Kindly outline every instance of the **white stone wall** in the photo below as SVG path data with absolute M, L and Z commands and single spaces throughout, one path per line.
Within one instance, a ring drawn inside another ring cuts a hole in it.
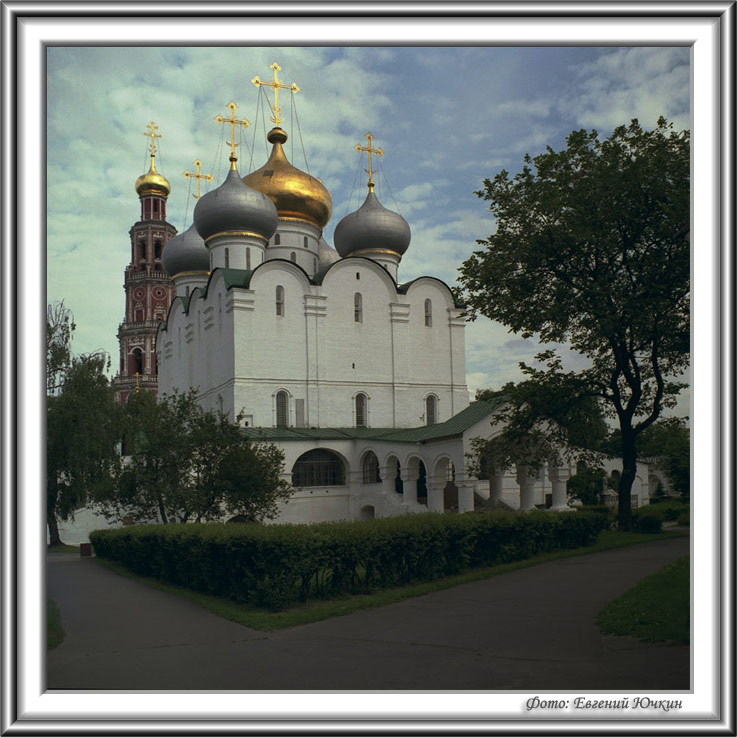
M 222 407 L 232 414 L 244 410 L 252 426 L 272 427 L 276 424 L 275 395 L 283 389 L 290 397 L 290 426 L 296 423 L 296 401 L 303 401 L 306 427 L 349 427 L 355 425 L 355 397 L 358 392 L 366 393 L 368 426 L 407 428 L 425 424 L 425 399 L 431 394 L 437 397 L 437 422 L 443 422 L 466 407 L 464 324 L 445 284 L 427 277 L 411 283 L 406 295 L 397 293 L 394 283 L 384 269 L 369 259 L 353 258 L 334 263 L 319 286 L 310 283 L 302 268 L 282 261 L 267 261 L 254 271 L 248 288 L 225 289 L 221 271 L 213 271 L 205 297 L 193 292 L 186 315 L 181 300 L 175 300 L 165 328 L 158 333 L 159 384 L 161 393 L 197 387 L 206 409 Z M 276 287 L 283 288 L 283 315 L 276 314 Z M 432 304 L 432 325 L 425 325 L 425 302 L 428 298 Z M 355 321 L 355 293 L 361 293 L 361 320 Z

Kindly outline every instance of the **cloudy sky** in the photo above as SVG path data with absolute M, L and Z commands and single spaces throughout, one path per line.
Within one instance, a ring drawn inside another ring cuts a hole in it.
M 400 211 L 412 228 L 412 243 L 399 268 L 402 282 L 428 273 L 454 285 L 460 264 L 494 228 L 487 204 L 473 194 L 502 168 L 516 173 L 526 152 L 536 155 L 548 145 L 561 149 L 570 130 L 595 127 L 603 136 L 635 116 L 648 128 L 663 114 L 680 129 L 690 127 L 689 48 L 500 47 L 260 48 L 50 47 L 47 52 L 47 301 L 64 300 L 78 323 L 73 345 L 76 354 L 105 349 L 118 364 L 117 328 L 124 315 L 123 271 L 130 259 L 129 229 L 140 215 L 134 180 L 147 169 L 145 125 L 154 119 L 162 135 L 157 167 L 172 183 L 167 219 L 180 231 L 191 224 L 194 201 L 183 173 L 199 157 L 218 186 L 227 170 L 227 149 L 220 145 L 222 129 L 213 119 L 232 99 L 252 125 L 243 135 L 239 165 L 241 175 L 261 166 L 267 157 L 264 126 L 252 77 L 271 79 L 270 63 L 281 64 L 280 81 L 299 84 L 296 105 L 301 141 L 287 93 L 279 97 L 290 139 L 284 147 L 292 163 L 321 178 L 333 196 L 333 216 L 324 233 L 330 244 L 336 223 L 364 201 L 366 175 L 359 171 L 359 155 L 354 148 L 369 130 L 384 152 L 376 190 L 385 206 Z M 466 328 L 468 389 L 495 388 L 520 377 L 518 361 L 531 359 L 538 349 L 534 340 L 524 340 L 481 318 Z

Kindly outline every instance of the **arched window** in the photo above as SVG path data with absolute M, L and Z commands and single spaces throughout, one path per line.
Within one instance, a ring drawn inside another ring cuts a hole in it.
M 354 293 L 354 321 L 358 323 L 362 323 L 363 314 L 362 305 L 362 295 L 359 293 Z
M 185 296 L 188 297 L 190 296 L 190 286 L 186 286 L 186 292 Z
M 229 248 L 225 247 L 225 268 L 229 268 L 230 263 L 229 256 Z
M 132 362 L 131 366 L 133 374 L 143 374 L 143 356 L 141 348 L 135 348 L 132 353 Z
M 280 285 L 276 287 L 276 316 L 284 316 L 284 288 Z
M 363 484 L 371 484 L 380 483 L 381 479 L 379 469 L 379 462 L 376 455 L 373 451 L 369 451 L 363 456 L 362 467 L 362 474 Z
M 251 255 L 250 248 L 246 248 L 246 267 L 249 271 L 251 268 Z
M 426 399 L 426 410 L 425 414 L 426 420 L 426 425 L 433 425 L 437 423 L 437 398 L 433 395 L 429 395 Z
M 154 244 L 154 257 L 155 259 L 159 259 L 161 257 L 161 253 L 162 247 L 160 242 L 156 241 Z
M 360 393 L 355 396 L 355 423 L 356 427 L 367 427 L 367 399 L 366 394 Z
M 424 302 L 424 320 L 425 326 L 430 327 L 432 326 L 432 303 L 430 299 L 426 299 Z
M 297 487 L 308 487 L 345 485 L 345 469 L 342 460 L 334 453 L 325 449 L 316 449 L 304 453 L 295 463 L 292 470 L 292 486 Z
M 276 427 L 288 427 L 288 395 L 286 391 L 281 391 L 276 394 Z
M 274 245 L 280 245 L 280 234 L 276 233 L 274 237 Z
M 294 263 L 296 263 L 296 254 L 295 252 L 291 252 L 290 255 L 290 260 Z
M 307 236 L 304 236 L 303 240 L 303 244 L 305 248 L 308 248 L 308 240 Z

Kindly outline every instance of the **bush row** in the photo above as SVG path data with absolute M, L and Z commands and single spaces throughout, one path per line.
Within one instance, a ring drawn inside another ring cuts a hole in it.
M 467 569 L 519 560 L 559 548 L 573 548 L 593 544 L 604 526 L 600 517 L 589 514 L 562 514 L 494 515 L 473 513 L 461 515 L 420 514 L 358 522 L 325 523 L 308 525 L 191 524 L 187 525 L 147 525 L 92 532 L 90 537 L 97 555 L 120 563 L 136 573 L 206 593 L 277 610 L 312 597 L 331 598 L 453 575 Z

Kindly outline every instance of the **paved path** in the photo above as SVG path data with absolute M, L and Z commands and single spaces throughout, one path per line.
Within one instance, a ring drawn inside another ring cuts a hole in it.
M 199 690 L 411 690 L 677 690 L 689 688 L 689 647 L 642 643 L 631 638 L 602 636 L 594 622 L 596 612 L 639 580 L 689 552 L 689 538 L 678 538 L 555 561 L 375 609 L 271 633 L 253 630 L 220 618 L 176 596 L 161 592 L 119 575 L 91 560 L 63 554 L 48 555 L 48 593 L 58 603 L 67 639 L 48 655 L 47 687 L 60 689 Z

